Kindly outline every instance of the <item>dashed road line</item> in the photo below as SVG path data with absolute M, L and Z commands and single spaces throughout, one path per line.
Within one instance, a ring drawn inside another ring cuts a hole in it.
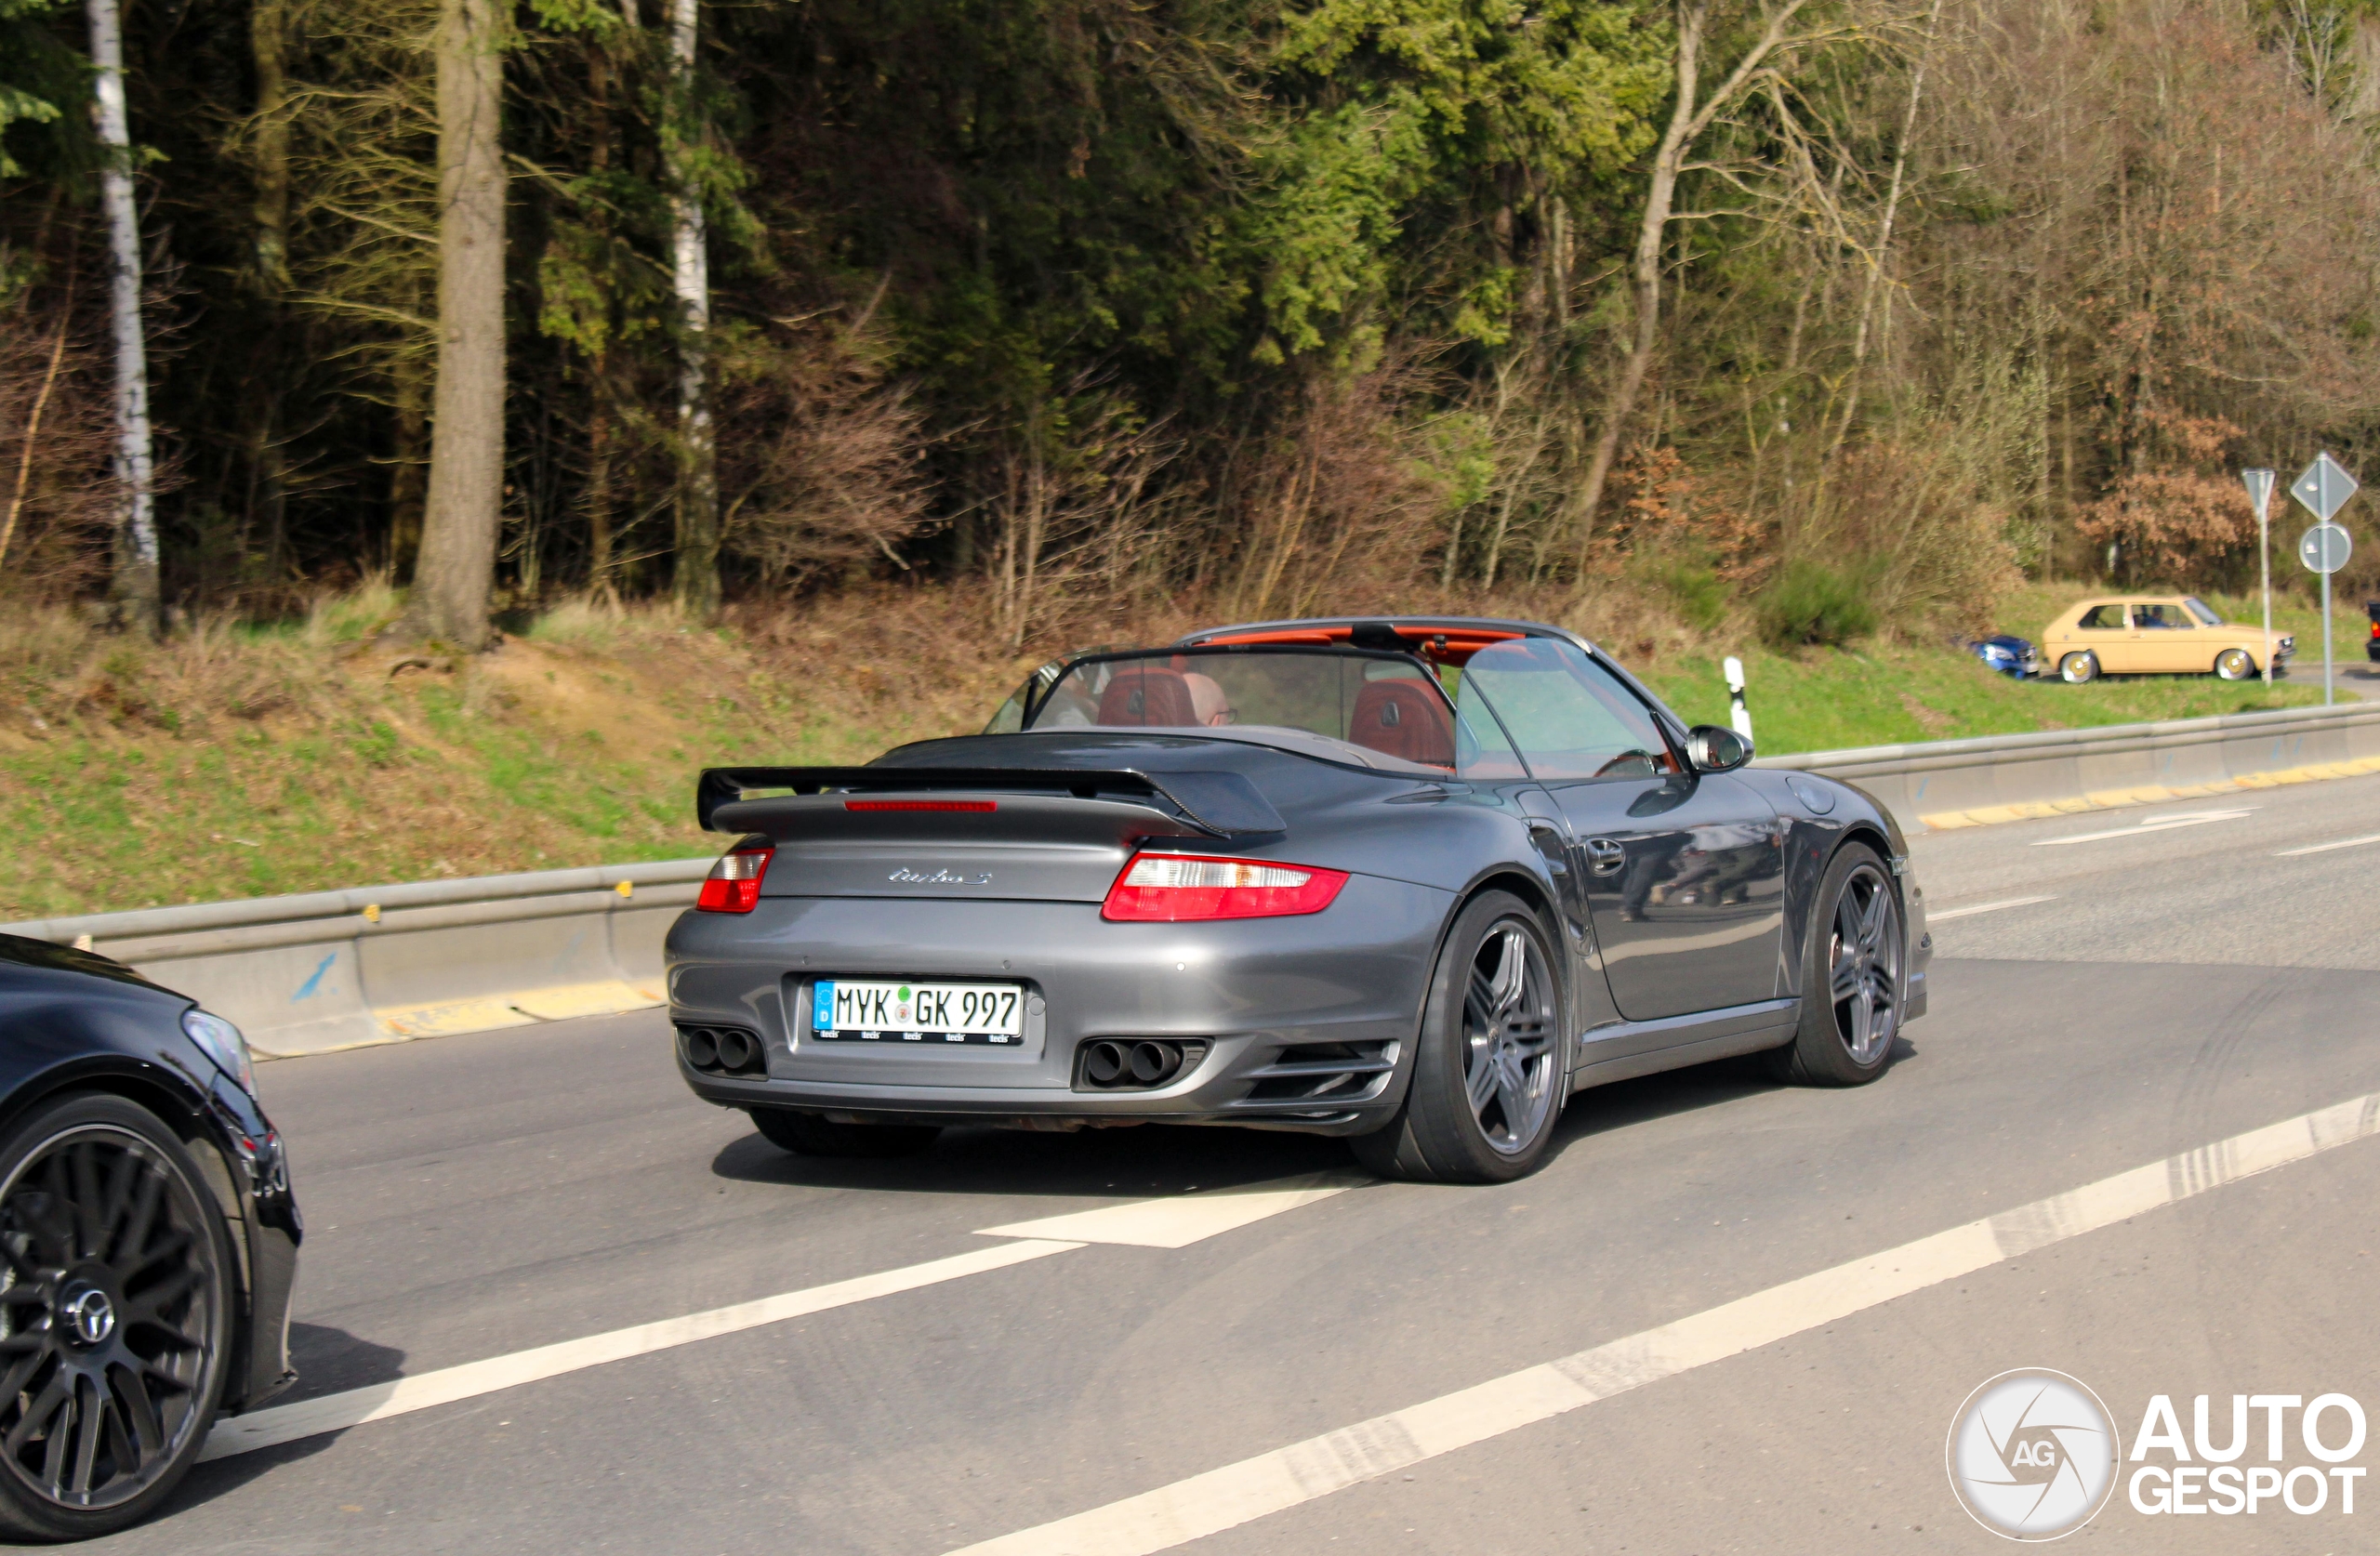
M 2057 900 L 2056 893 L 1997 901 L 1940 911 L 1928 910 L 1924 917 L 1928 926 L 1953 919 L 2011 908 L 2038 904 Z
M 1215 1190 L 1107 1207 L 984 1229 L 980 1235 L 1054 1239 L 1087 1244 L 1117 1244 L 1172 1249 L 1327 1198 L 1371 1180 L 1352 1173 L 1316 1173 L 1243 1188 Z
M 201 1461 L 249 1452 L 459 1401 L 596 1366 L 876 1299 L 985 1273 L 1101 1243 L 1174 1249 L 1312 1204 L 1370 1180 L 1351 1173 L 1321 1173 L 1117 1205 L 990 1229 L 977 1234 L 1021 1239 L 956 1256 L 539 1347 L 220 1420 L 210 1432 Z M 1079 1228 L 1062 1234 L 1049 1229 Z
M 2380 833 L 2277 851 L 2274 857 L 2293 857 L 2373 844 L 2380 842 Z
M 2030 846 L 2058 846 L 2143 836 L 2177 828 L 2242 818 L 2254 812 L 2254 807 L 2214 811 L 2170 813 L 2164 816 L 2146 818 L 2130 827 L 2033 840 Z
M 552 1344 L 226 1419 L 216 1424 L 200 1457 L 203 1461 L 260 1449 L 469 1398 L 590 1367 L 881 1297 L 978 1274 L 1081 1247 L 1080 1243 L 1038 1240 L 1011 1243 L 903 1268 Z
M 1058 1520 L 963 1548 L 950 1556 L 1147 1556 L 1298 1506 L 1374 1478 L 1844 1318 L 1895 1299 L 2380 1132 L 2380 1092 L 2240 1135 L 1780 1285 L 1691 1316 Z

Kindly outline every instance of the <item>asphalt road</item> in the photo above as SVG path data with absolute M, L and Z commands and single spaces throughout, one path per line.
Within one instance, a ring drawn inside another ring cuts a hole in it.
M 1954 1501 L 1944 1470 L 1944 1436 L 1967 1392 L 2006 1368 L 2054 1366 L 2091 1385 L 2130 1445 L 2150 1395 L 2213 1395 L 2221 1436 L 2231 1394 L 2347 1392 L 2379 1412 L 2380 1139 L 2344 1144 L 2235 1183 L 2174 1168 L 2180 1201 L 2076 1233 L 2050 1214 L 2045 1246 L 1882 1300 L 1853 1295 L 1825 1322 L 1584 1404 L 1485 1429 L 1443 1452 L 1398 1425 L 1342 1430 L 1737 1300 L 1772 1303 L 1792 1281 L 2380 1088 L 2379 780 L 2360 779 L 1918 838 L 1938 949 L 1933 1006 L 1882 1083 L 1852 1093 L 1778 1088 L 1739 1062 L 1625 1084 L 1574 1098 L 1553 1161 L 1533 1180 L 1493 1190 L 1364 1184 L 1170 1247 L 1105 1241 L 593 1365 L 565 1354 L 549 1378 L 202 1464 L 165 1517 L 104 1544 L 126 1552 L 787 1552 L 928 1556 L 1045 1525 L 1306 1440 L 1271 1511 L 1182 1545 L 1198 1552 L 1665 1552 L 2002 1549 Z M 826 1165 L 783 1155 L 677 1083 L 657 1014 L 437 1040 L 267 1065 L 260 1081 L 291 1145 L 311 1225 L 294 1340 L 303 1403 L 581 1338 L 1022 1243 L 980 1231 L 1075 1211 L 1344 1170 L 1339 1146 L 1292 1136 L 1152 1127 L 1051 1136 L 961 1130 L 913 1162 Z M 2075 1539 L 2109 1551 L 2339 1552 L 2373 1549 L 2380 1487 L 2347 1513 L 2146 1516 L 2118 1494 Z M 1196 1525 L 1234 1495 L 1213 1480 L 1182 1489 L 1170 1516 Z M 1090 1550 L 1079 1525 L 1007 1549 Z

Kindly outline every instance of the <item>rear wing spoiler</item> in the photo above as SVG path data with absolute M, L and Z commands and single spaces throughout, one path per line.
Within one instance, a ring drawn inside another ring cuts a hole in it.
M 704 831 L 716 830 L 713 820 L 721 807 L 743 800 L 746 791 L 787 789 L 804 796 L 832 790 L 854 793 L 1047 792 L 1085 799 L 1130 796 L 1162 799 L 1192 825 L 1217 837 L 1285 832 L 1287 824 L 1247 777 L 1229 771 L 1174 771 L 1149 773 L 1134 770 L 987 768 L 795 767 L 706 768 L 697 782 L 697 819 Z

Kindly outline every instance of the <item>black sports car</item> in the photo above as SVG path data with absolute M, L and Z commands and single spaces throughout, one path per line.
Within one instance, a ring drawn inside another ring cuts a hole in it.
M 137 1521 L 160 1504 L 199 1454 L 212 1418 L 255 1406 L 292 1379 L 286 1354 L 287 1312 L 301 1229 L 279 1138 L 258 1103 L 248 1053 L 237 1028 L 102 956 L 0 934 L 0 1538 L 54 1540 L 96 1536 Z
M 1930 942 L 1895 822 L 1859 789 L 1809 774 L 1747 770 L 1751 748 L 1730 730 L 1686 727 L 1618 664 L 1576 634 L 1530 622 L 1402 619 L 1286 621 L 1203 631 L 1163 649 L 1085 652 L 1038 669 L 977 735 L 906 745 L 860 768 L 714 768 L 699 783 L 701 824 L 738 837 L 668 939 L 668 986 L 681 1075 L 700 1097 L 749 1112 L 763 1136 L 794 1152 L 879 1155 L 920 1148 L 941 1126 L 970 1122 L 1065 1127 L 1154 1121 L 1249 1125 L 1343 1134 L 1374 1171 L 1442 1181 L 1510 1180 L 1538 1164 L 1571 1090 L 1674 1066 L 1765 1049 L 1779 1075 L 1815 1084 L 1858 1085 L 1883 1073 L 1902 1023 L 1924 1012 Z

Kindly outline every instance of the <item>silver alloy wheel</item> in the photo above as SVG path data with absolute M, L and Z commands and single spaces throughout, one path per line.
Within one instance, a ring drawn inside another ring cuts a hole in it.
M 1875 865 L 1862 863 L 1846 877 L 1836 902 L 1829 949 L 1830 990 L 1836 1032 L 1855 1063 L 1864 1067 L 1874 1063 L 1889 1048 L 1897 1032 L 1900 1018 L 1902 950 L 1897 907 L 1889 880 Z
M 2254 665 L 2245 651 L 2234 648 L 2218 654 L 2215 668 L 2217 677 L 2228 681 L 2237 681 L 2245 679 L 2254 673 Z
M 1556 1099 L 1559 1062 L 1553 979 L 1534 938 L 1508 919 L 1491 929 L 1472 958 L 1463 1006 L 1463 1083 L 1471 1110 L 1488 1144 L 1501 1154 L 1512 1156 L 1527 1149 L 1545 1127 Z
M 2098 673 L 2098 666 L 2095 655 L 2087 652 L 2076 652 L 2063 655 L 2059 666 L 2060 678 L 2069 684 L 2082 684 L 2093 680 Z

